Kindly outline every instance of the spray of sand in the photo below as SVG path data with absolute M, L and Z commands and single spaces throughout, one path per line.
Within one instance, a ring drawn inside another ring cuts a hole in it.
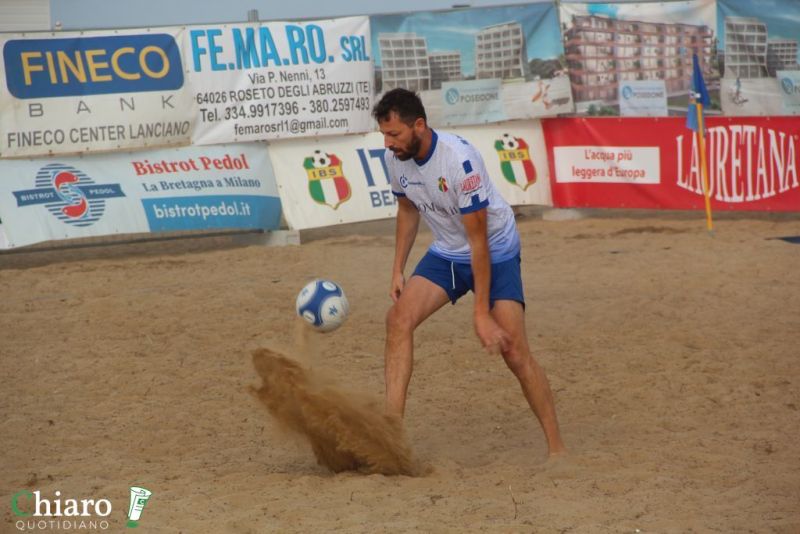
M 334 472 L 357 471 L 370 474 L 377 473 L 388 475 L 422 475 L 422 469 L 414 462 L 399 418 L 383 413 L 377 400 L 361 394 L 346 393 L 337 388 L 331 381 L 300 362 L 307 362 L 312 348 L 308 336 L 299 336 L 297 351 L 300 357 L 292 359 L 274 350 L 263 348 L 255 350 L 252 354 L 254 366 L 262 380 L 262 386 L 253 392 L 265 405 L 272 416 L 283 426 L 307 439 L 319 463 Z

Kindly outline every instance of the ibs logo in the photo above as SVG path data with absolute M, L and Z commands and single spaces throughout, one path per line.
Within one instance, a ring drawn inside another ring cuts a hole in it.
M 501 138 L 496 140 L 494 146 L 498 154 L 500 161 L 501 170 L 504 177 L 510 184 L 518 186 L 524 191 L 536 182 L 537 176 L 535 167 L 530 157 L 528 144 L 522 138 L 514 137 L 508 134 L 503 134 Z
M 317 150 L 312 155 L 305 158 L 303 165 L 307 172 L 309 193 L 315 202 L 326 205 L 335 210 L 351 197 L 351 189 L 349 183 L 343 174 L 341 160 L 334 154 L 327 154 Z
M 119 184 L 97 184 L 83 172 L 73 167 L 58 163 L 54 163 L 41 168 L 36 176 L 35 189 L 17 191 L 13 192 L 19 207 L 42 204 L 55 217 L 66 224 L 78 227 L 90 226 L 100 219 L 104 212 L 106 199 L 125 196 Z

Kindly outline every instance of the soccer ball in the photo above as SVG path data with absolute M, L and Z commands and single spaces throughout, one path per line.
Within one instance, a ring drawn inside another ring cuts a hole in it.
M 506 150 L 513 150 L 518 149 L 519 145 L 516 139 L 507 133 L 502 135 L 501 140 L 503 144 L 503 148 Z
M 322 332 L 330 332 L 342 325 L 348 315 L 349 303 L 341 287 L 335 283 L 325 279 L 315 279 L 302 288 L 296 299 L 296 312 L 305 322 L 316 330 Z
M 327 154 L 324 153 L 319 150 L 315 150 L 313 155 L 311 156 L 314 167 L 319 168 L 324 168 L 330 166 L 331 161 Z

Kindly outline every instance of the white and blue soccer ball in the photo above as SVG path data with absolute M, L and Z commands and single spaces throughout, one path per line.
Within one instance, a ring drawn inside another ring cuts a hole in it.
M 342 288 L 337 284 L 331 281 L 322 279 L 315 279 L 302 288 L 296 299 L 296 312 L 303 320 L 316 330 L 322 332 L 329 332 L 335 330 L 344 323 L 349 311 L 349 304 Z

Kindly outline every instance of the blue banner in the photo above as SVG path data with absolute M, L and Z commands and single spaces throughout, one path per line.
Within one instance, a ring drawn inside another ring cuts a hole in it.
M 7 87 L 12 95 L 20 99 L 175 90 L 183 87 L 183 69 L 179 50 L 174 38 L 167 34 L 142 34 L 140 35 L 84 37 L 45 39 L 17 39 L 6 42 L 3 49 Z
M 142 202 L 151 232 L 234 228 L 249 229 L 278 228 L 281 211 L 279 198 L 247 195 L 216 195 L 214 196 L 201 196 L 143 199 Z

